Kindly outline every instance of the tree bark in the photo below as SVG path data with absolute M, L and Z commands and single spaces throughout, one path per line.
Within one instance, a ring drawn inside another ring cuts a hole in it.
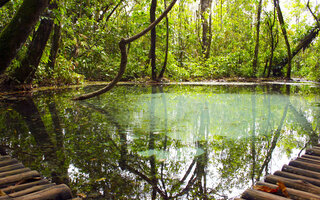
M 156 81 L 157 77 L 156 72 L 156 37 L 156 29 L 154 26 L 151 30 L 151 39 L 150 54 L 149 54 L 151 62 L 152 78 L 153 81 Z M 150 23 L 153 23 L 155 20 L 155 15 L 157 4 L 157 0 L 152 0 L 150 8 Z
M 131 37 L 126 39 L 122 39 L 119 43 L 119 46 L 121 54 L 121 60 L 119 69 L 118 73 L 114 79 L 108 85 L 101 89 L 93 92 L 91 93 L 85 94 L 78 97 L 73 98 L 73 100 L 82 100 L 91 98 L 102 94 L 112 89 L 118 82 L 121 78 L 123 74 L 125 71 L 127 63 L 127 58 L 126 45 L 136 40 L 144 35 L 148 32 L 160 22 L 168 13 L 173 7 L 175 4 L 177 0 L 172 0 L 170 4 L 166 10 L 161 14 L 159 18 L 158 18 L 151 24 L 145 29 L 139 33 Z
M 281 0 L 274 0 L 274 6 L 275 6 L 277 10 L 278 18 L 281 28 L 285 41 L 287 49 L 288 59 L 288 67 L 286 77 L 288 79 L 292 78 L 291 77 L 291 65 L 292 55 L 290 45 L 288 38 L 282 13 L 279 2 Z
M 166 45 L 165 54 L 164 63 L 160 73 L 158 77 L 158 80 L 161 80 L 163 78 L 165 70 L 166 70 L 167 63 L 168 57 L 169 41 L 169 19 L 167 15 L 166 16 Z M 164 0 L 164 6 L 166 10 L 167 7 L 167 2 L 168 1 Z
M 262 0 L 259 0 L 257 16 L 256 34 L 256 39 L 254 55 L 253 64 L 253 76 L 256 77 L 258 61 L 259 48 L 259 44 L 260 28 L 260 22 L 262 6 Z
M 301 39 L 300 40 L 299 44 L 297 45 L 293 51 L 292 56 L 292 58 L 298 54 L 302 49 L 306 49 L 317 36 L 319 32 L 319 27 L 316 26 L 311 29 L 308 34 Z M 285 66 L 288 62 L 288 58 L 284 58 L 280 63 L 277 63 L 273 65 L 273 67 L 277 66 L 281 66 L 281 67 Z
M 49 69 L 53 70 L 55 66 L 57 54 L 59 49 L 60 44 L 61 30 L 61 24 L 59 21 L 59 24 L 54 24 L 54 30 L 53 28 L 54 33 L 52 37 L 52 44 L 50 52 L 49 60 L 48 65 L 48 69 Z
M 28 51 L 26 55 L 22 61 L 20 67 L 15 69 L 13 73 L 9 76 L 14 78 L 14 80 L 20 84 L 27 83 L 31 83 L 32 81 L 37 68 L 38 68 L 39 63 L 48 40 L 52 29 L 53 24 L 53 20 L 44 18 L 46 19 L 42 19 L 39 27 L 36 32 L 34 37 L 28 49 Z
M 208 37 L 209 28 L 210 29 L 212 28 L 210 27 L 209 26 L 207 16 L 210 11 L 211 14 L 211 8 L 212 0 L 201 0 L 200 3 L 201 18 L 202 26 L 202 53 L 206 59 L 208 55 L 209 56 L 210 47 L 211 41 L 210 37 Z M 211 17 L 208 18 L 211 20 Z M 210 13 L 209 16 L 211 15 Z M 211 22 L 210 23 L 211 25 Z
M 23 3 L 19 9 L 16 14 L 7 26 L 3 30 L 0 34 L 0 74 L 2 74 L 7 68 L 16 55 L 18 51 L 22 45 L 26 40 L 28 36 L 39 19 L 39 17 L 44 10 L 48 6 L 49 0 L 24 0 Z

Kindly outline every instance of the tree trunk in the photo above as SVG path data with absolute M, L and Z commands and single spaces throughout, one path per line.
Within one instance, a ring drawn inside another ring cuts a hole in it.
M 82 100 L 91 98 L 102 94 L 112 89 L 118 82 L 121 78 L 123 74 L 125 71 L 127 63 L 127 56 L 126 45 L 138 39 L 147 33 L 159 23 L 168 13 L 173 7 L 175 4 L 177 0 L 172 0 L 172 1 L 166 10 L 161 14 L 159 18 L 158 18 L 151 24 L 145 29 L 139 33 L 131 37 L 126 39 L 122 39 L 119 43 L 119 46 L 121 54 L 121 61 L 118 73 L 114 79 L 108 85 L 101 89 L 96 91 L 73 98 L 73 100 Z
M 292 56 L 292 58 L 297 55 L 300 51 L 302 49 L 306 49 L 317 36 L 319 32 L 319 28 L 316 26 L 317 27 L 313 27 L 309 32 L 309 34 L 308 34 L 301 39 L 300 40 L 299 44 L 297 45 L 293 51 Z M 280 63 L 277 63 L 272 66 L 281 66 L 281 67 L 285 66 L 288 62 L 288 58 L 284 58 Z
M 50 52 L 49 60 L 48 65 L 48 69 L 49 69 L 53 70 L 55 66 L 57 54 L 59 49 L 60 43 L 61 29 L 61 25 L 60 23 L 58 24 L 54 24 L 54 33 L 52 39 L 52 46 Z
M 256 39 L 254 55 L 253 64 L 253 77 L 256 77 L 258 61 L 259 48 L 259 44 L 260 28 L 260 22 L 262 6 L 262 0 L 259 0 L 257 16 L 256 34 Z
M 156 81 L 157 78 L 156 73 L 156 52 L 155 54 L 156 48 L 156 29 L 154 26 L 151 30 L 151 44 L 150 53 L 149 55 L 151 60 L 152 78 L 153 81 Z M 157 4 L 157 0 L 152 0 L 150 8 L 150 23 L 153 23 L 155 20 L 155 15 Z
M 34 75 L 39 64 L 44 50 L 50 35 L 52 28 L 53 24 L 53 20 L 44 18 L 45 19 L 42 19 L 39 27 L 36 32 L 34 37 L 30 45 L 29 46 L 28 51 L 26 55 L 22 61 L 20 67 L 15 69 L 13 73 L 11 73 L 10 77 L 14 77 L 13 78 L 15 82 L 20 84 L 27 83 L 31 83 L 33 79 Z
M 18 51 L 27 38 L 31 32 L 34 26 L 37 22 L 41 14 L 48 5 L 49 0 L 24 0 L 23 3 L 19 9 L 16 14 L 7 26 L 3 30 L 0 34 L 0 74 L 2 74 L 7 68 L 16 55 Z
M 202 53 L 206 59 L 208 55 L 209 56 L 209 48 L 211 41 L 208 39 L 211 37 L 208 37 L 209 28 L 212 29 L 209 26 L 207 16 L 210 16 L 211 16 L 211 9 L 212 0 L 201 0 L 200 3 L 201 18 L 202 26 Z M 212 19 L 209 17 L 210 21 Z M 209 11 L 210 13 L 209 15 L 208 15 Z M 210 23 L 211 25 L 211 22 Z
M 288 66 L 286 78 L 289 79 L 291 78 L 291 63 L 292 57 L 290 45 L 288 38 L 282 13 L 279 3 L 280 0 L 274 0 L 274 6 L 275 6 L 277 10 L 278 18 L 281 28 L 285 41 L 287 49 L 288 59 Z
M 166 45 L 165 54 L 164 63 L 160 73 L 158 77 L 158 80 L 161 80 L 163 77 L 167 64 L 168 57 L 169 41 L 169 19 L 167 15 L 166 17 Z M 164 5 L 165 9 L 167 8 L 167 4 L 166 0 L 164 0 Z

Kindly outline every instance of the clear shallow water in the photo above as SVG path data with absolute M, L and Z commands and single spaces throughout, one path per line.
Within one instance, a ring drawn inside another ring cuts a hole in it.
M 163 87 L 119 86 L 109 93 L 93 99 L 79 102 L 70 101 L 71 97 L 96 89 L 91 87 L 73 90 L 39 92 L 31 95 L 2 99 L 0 105 L 0 116 L 1 150 L 6 152 L 22 161 L 27 166 L 40 171 L 45 176 L 58 183 L 68 183 L 75 193 L 82 193 L 91 199 L 151 199 L 155 197 L 159 199 L 173 197 L 177 199 L 203 199 L 207 196 L 212 199 L 226 199 L 234 197 L 266 174 L 278 170 L 292 158 L 297 156 L 304 147 L 318 142 L 319 128 L 319 88 L 308 85 L 298 86 L 275 85 L 265 86 L 167 86 Z

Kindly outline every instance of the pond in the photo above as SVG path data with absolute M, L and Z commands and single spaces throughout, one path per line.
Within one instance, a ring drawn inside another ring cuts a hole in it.
M 240 194 L 265 175 L 281 169 L 282 165 L 287 163 L 308 147 L 318 142 L 320 119 L 319 95 L 320 88 L 313 85 L 299 85 L 268 84 L 264 85 L 228 85 L 186 86 L 178 85 L 156 86 L 117 86 L 111 92 L 89 100 L 72 102 L 71 97 L 97 89 L 97 87 L 85 87 L 76 89 L 50 90 L 24 95 L 7 96 L 0 101 L 0 111 L 1 153 L 6 153 L 22 161 L 26 166 L 39 171 L 47 178 L 57 183 L 67 183 L 72 189 L 74 193 L 92 199 L 230 199 Z

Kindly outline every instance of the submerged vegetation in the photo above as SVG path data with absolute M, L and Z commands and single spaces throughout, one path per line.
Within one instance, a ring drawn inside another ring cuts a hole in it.
M 81 1 L 77 0 L 43 1 L 39 2 L 35 0 L 1 1 L 0 8 L 0 52 L 5 52 L 0 59 L 1 86 L 25 85 L 55 85 L 80 83 L 84 81 L 110 81 L 118 74 L 120 59 L 120 51 L 118 45 L 122 38 L 129 38 L 143 30 L 151 23 L 156 20 L 171 3 L 176 4 L 161 22 L 147 34 L 134 42 L 126 43 L 126 52 L 128 59 L 125 72 L 122 77 L 123 81 L 148 80 L 158 81 L 164 79 L 179 81 L 209 80 L 232 77 L 273 77 L 284 78 L 299 77 L 311 80 L 319 81 L 320 77 L 319 68 L 320 42 L 317 36 L 319 31 L 318 6 L 315 1 L 292 0 L 288 1 L 270 0 L 237 0 L 233 1 L 203 0 L 198 1 L 190 0 L 169 1 L 165 0 L 140 1 L 130 0 L 111 0 L 103 1 L 91 0 Z M 17 22 L 21 17 L 25 19 L 23 28 L 31 31 L 21 31 L 15 26 L 22 26 Z M 30 13 L 28 6 L 32 6 L 34 11 Z

